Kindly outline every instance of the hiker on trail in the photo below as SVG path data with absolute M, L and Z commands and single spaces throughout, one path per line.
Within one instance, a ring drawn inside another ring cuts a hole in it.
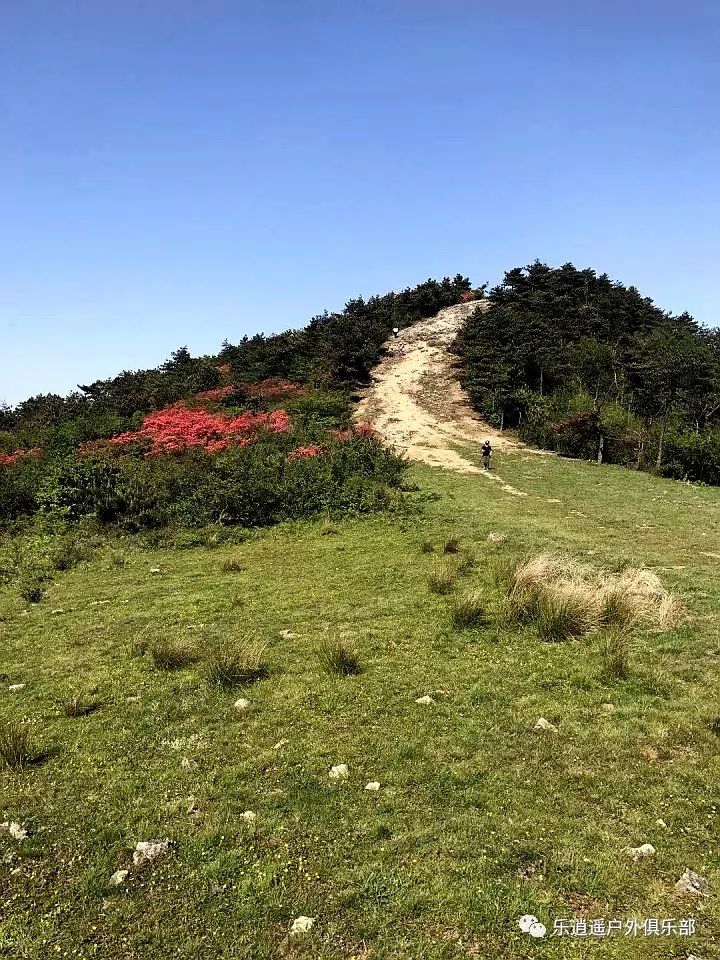
M 486 470 L 491 470 L 491 462 L 492 448 L 488 439 L 483 443 L 482 450 L 481 449 L 484 468 Z
M 399 328 L 397 327 L 393 327 L 392 331 L 394 339 L 395 338 L 397 338 L 399 334 Z

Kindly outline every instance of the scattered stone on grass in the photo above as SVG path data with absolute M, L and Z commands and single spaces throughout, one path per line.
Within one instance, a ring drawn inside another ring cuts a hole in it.
M 419 704 L 425 705 L 429 705 L 435 702 L 429 695 L 425 695 L 416 699 L 415 702 Z
M 657 750 L 651 746 L 647 745 L 643 749 L 643 755 L 648 761 L 653 762 L 657 762 L 659 759 L 659 754 Z
M 349 775 L 349 770 L 347 764 L 342 763 L 337 765 L 332 766 L 329 772 L 329 777 L 336 780 L 347 779 Z
M 667 829 L 667 825 L 665 821 L 663 819 L 659 818 L 655 821 L 657 827 L 658 826 L 663 829 Z
M 50 611 L 51 615 L 60 615 L 65 613 L 65 610 L 61 608 L 57 608 Z
M 290 929 L 290 935 L 297 935 L 306 934 L 310 932 L 315 922 L 315 917 L 299 916 L 292 923 Z
M 0 824 L 0 829 L 7 831 L 12 838 L 19 841 L 24 839 L 29 835 L 23 824 L 16 821 L 6 821 Z
M 251 811 L 245 811 L 240 815 L 240 819 L 246 822 L 250 823 L 254 823 L 256 820 L 256 814 Z
M 195 769 L 198 767 L 198 763 L 193 759 L 186 757 L 182 757 L 181 762 L 181 767 L 184 769 Z
M 101 600 L 91 601 L 90 606 L 102 605 L 106 605 L 111 603 L 111 600 L 107 599 L 103 599 Z
M 169 839 L 162 840 L 142 841 L 137 843 L 133 856 L 133 862 L 135 866 L 140 867 L 166 857 L 170 853 L 171 843 Z
M 160 567 L 153 567 L 149 569 L 149 573 L 154 574 L 158 574 L 162 572 Z
M 297 634 L 288 629 L 284 629 L 279 631 L 280 636 L 284 639 L 291 639 L 297 637 Z
M 186 813 L 191 816 L 196 816 L 200 813 L 200 809 L 197 804 L 194 797 L 191 797 L 189 804 L 187 808 Z
M 533 728 L 535 732 L 543 732 L 555 734 L 559 732 L 557 727 L 541 716 L 535 724 Z
M 709 889 L 709 884 L 706 878 L 705 878 L 686 867 L 684 872 L 674 886 L 676 893 L 698 896 L 708 895 Z
M 506 534 L 502 532 L 491 532 L 487 537 L 488 542 L 497 543 L 502 542 L 506 540 Z
M 243 712 L 247 710 L 250 706 L 250 701 L 244 698 L 240 698 L 234 702 L 234 709 L 238 712 Z
M 642 859 L 653 857 L 656 852 L 655 848 L 649 843 L 645 843 L 637 847 L 629 847 L 625 848 L 625 852 L 636 862 Z
M 614 704 L 610 703 L 601 703 L 601 709 L 606 713 L 612 713 L 615 709 Z
M 121 885 L 126 879 L 129 873 L 128 869 L 121 869 L 112 874 L 108 882 L 109 886 L 113 887 Z
M 370 781 L 365 785 L 365 790 L 368 791 L 376 792 L 380 790 L 380 782 L 376 781 Z
M 274 750 L 278 750 L 282 748 L 288 744 L 290 740 L 284 739 L 282 739 L 276 743 L 273 748 Z
M 8 688 L 9 692 L 13 693 L 18 692 L 26 688 L 26 683 L 17 683 L 9 686 Z

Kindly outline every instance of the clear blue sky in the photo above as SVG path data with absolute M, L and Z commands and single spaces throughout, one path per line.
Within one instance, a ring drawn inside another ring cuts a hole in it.
M 197 353 L 215 351 L 223 339 L 303 325 L 311 314 L 341 307 L 346 300 L 461 271 L 477 282 L 499 280 L 503 269 L 535 259 L 595 267 L 638 287 L 667 309 L 687 309 L 707 325 L 720 323 L 720 5 L 714 0 L 334 0 L 0 0 L 0 214 L 0 401 L 16 402 L 33 393 L 71 390 L 76 383 L 160 363 L 180 344 Z

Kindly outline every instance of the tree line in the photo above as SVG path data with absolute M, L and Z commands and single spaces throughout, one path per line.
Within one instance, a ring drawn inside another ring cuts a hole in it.
M 505 272 L 504 281 L 489 292 L 485 309 L 477 310 L 461 330 L 454 347 L 462 367 L 462 380 L 477 410 L 494 426 L 514 429 L 528 442 L 569 455 L 658 471 L 668 476 L 720 484 L 720 330 L 703 328 L 687 313 L 676 315 L 666 312 L 640 293 L 588 268 L 580 270 L 569 263 L 555 269 L 537 261 Z

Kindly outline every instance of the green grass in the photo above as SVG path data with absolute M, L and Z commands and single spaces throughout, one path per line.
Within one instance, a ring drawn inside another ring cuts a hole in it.
M 420 488 L 417 514 L 335 522 L 336 534 L 328 537 L 322 524 L 293 524 L 252 534 L 242 543 L 146 550 L 127 538 L 121 567 L 108 560 L 112 546 L 45 583 L 42 604 L 26 603 L 13 581 L 0 588 L 0 718 L 26 728 L 47 752 L 42 762 L 0 772 L 0 821 L 21 821 L 30 835 L 20 842 L 0 831 L 3 909 L 0 913 L 0 957 L 155 958 L 431 958 L 651 958 L 717 957 L 718 845 L 720 590 L 720 490 L 690 487 L 636 473 L 527 454 L 496 457 L 496 473 L 529 496 L 514 498 L 486 479 L 413 467 L 411 478 Z M 508 570 L 522 558 L 550 549 L 605 568 L 648 565 L 687 604 L 691 619 L 667 632 L 633 628 L 632 655 L 626 677 L 608 668 L 603 632 L 558 644 L 543 643 L 534 624 L 509 623 L 501 616 Z M 559 917 L 696 917 L 698 933 L 692 938 L 529 939 L 516 924 L 528 912 L 550 925 Z M 459 529 L 476 565 L 463 573 L 463 591 L 481 590 L 492 622 L 483 630 L 457 631 L 451 620 L 453 599 L 427 590 L 439 557 L 422 552 L 425 541 L 442 546 Z M 234 711 L 237 689 L 207 682 L 208 658 L 250 633 L 264 643 L 270 671 L 242 690 L 253 710 Z M 139 637 L 187 637 L 201 657 L 181 670 L 157 670 L 149 655 L 129 655 Z M 349 681 L 323 669 L 316 652 L 327 635 L 351 636 L 363 653 L 363 672 Z M 677 900 L 672 887 L 686 866 L 708 878 L 714 895 L 691 903 Z M 103 708 L 79 719 L 58 710 L 58 697 L 69 688 L 91 690 Z M 132 868 L 132 852 L 138 840 L 172 839 L 171 855 L 140 871 Z M 291 920 L 301 915 L 317 917 L 311 934 L 286 940 Z M 657 856 L 635 863 L 621 851 L 649 841 Z M 558 727 L 558 735 L 532 733 L 539 716 Z M 350 768 L 347 780 L 330 780 L 329 769 L 343 762 Z M 110 888 L 108 878 L 118 869 L 130 869 L 124 884 Z M 222 566 L 238 556 L 245 566 L 241 577 Z M 18 546 L 3 541 L 0 567 Z M 492 530 L 507 534 L 503 543 L 486 542 Z

